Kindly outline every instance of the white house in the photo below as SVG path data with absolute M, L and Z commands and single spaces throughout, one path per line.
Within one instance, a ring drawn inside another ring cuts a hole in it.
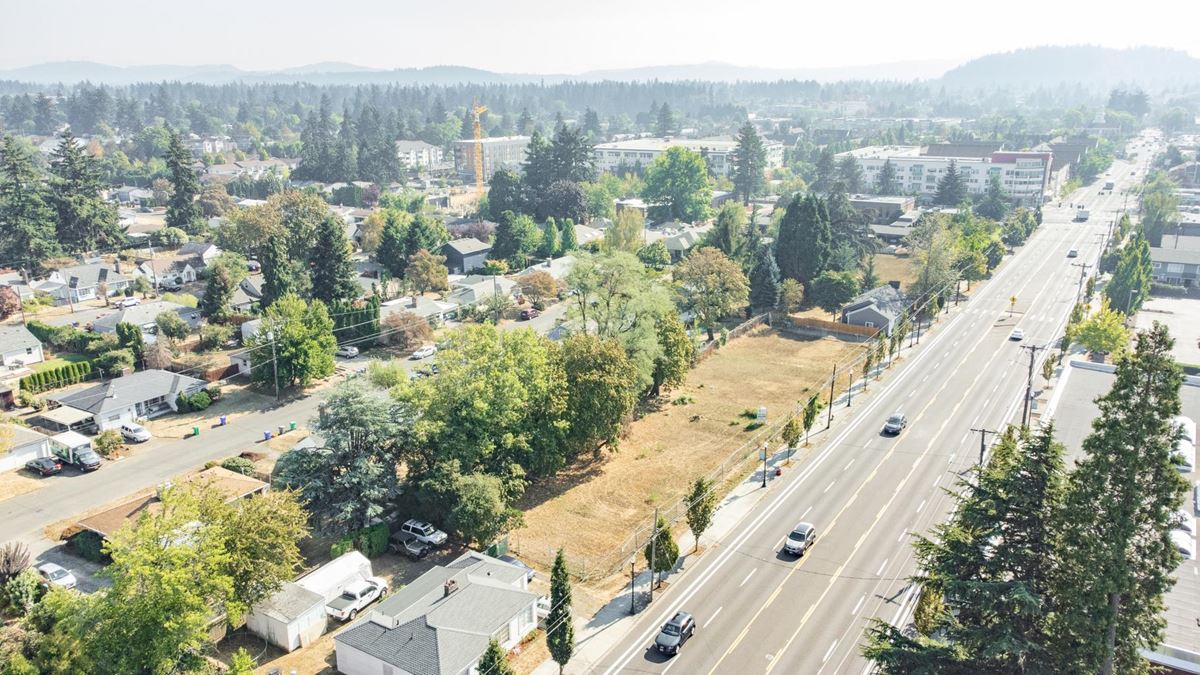
M 506 649 L 511 649 L 537 627 L 536 606 L 540 596 L 527 590 L 526 570 L 498 559 L 471 551 L 446 566 L 436 566 L 376 605 L 368 615 L 335 636 L 337 670 L 346 675 L 408 674 L 413 675 L 453 675 L 475 673 L 480 658 L 493 637 Z
M 27 462 L 36 458 L 49 456 L 51 452 L 50 445 L 50 438 L 29 428 L 13 424 L 0 424 L 0 433 L 8 436 L 10 440 L 8 452 L 0 452 L 0 471 L 7 471 L 20 468 Z
M 470 275 L 456 280 L 451 279 L 452 292 L 447 296 L 446 300 L 459 306 L 468 306 L 477 304 L 498 293 L 511 296 L 516 285 L 515 281 L 498 276 Z
M 22 323 L 13 325 L 0 325 L 0 365 L 7 367 L 26 366 L 44 361 L 43 349 L 40 342 Z
M 254 606 L 246 617 L 246 628 L 287 652 L 308 646 L 322 635 L 327 627 L 326 601 L 321 595 L 292 582 L 285 582 L 280 589 L 270 597 Z
M 102 430 L 118 427 L 122 423 L 144 418 L 151 418 L 177 410 L 176 399 L 181 394 L 190 395 L 204 388 L 205 382 L 196 378 L 163 370 L 150 369 L 134 373 L 82 389 L 48 396 L 49 399 L 63 405 L 90 413 L 97 427 Z
M 139 264 L 134 274 L 146 277 L 153 287 L 159 288 L 165 285 L 191 283 L 196 281 L 199 269 L 192 264 L 197 258 L 175 256 L 147 260 Z
M 120 293 L 132 285 L 132 279 L 116 271 L 114 266 L 104 263 L 92 263 L 63 268 L 53 271 L 45 282 L 34 287 L 38 290 L 46 290 L 60 303 L 77 302 L 103 297 L 101 290 L 105 288 L 109 295 Z
M 176 257 L 185 258 L 197 258 L 200 262 L 192 264 L 197 267 L 197 271 L 206 267 L 217 257 L 222 253 L 222 250 L 214 244 L 207 242 L 189 242 L 178 249 L 175 254 Z
M 94 320 L 92 327 L 96 333 L 115 333 L 118 323 L 128 323 L 138 326 L 142 329 L 144 340 L 151 343 L 156 340 L 157 330 L 156 318 L 159 314 L 173 312 L 179 315 L 189 326 L 191 330 L 197 329 L 203 317 L 198 309 L 184 306 L 170 301 L 156 301 L 123 308 Z

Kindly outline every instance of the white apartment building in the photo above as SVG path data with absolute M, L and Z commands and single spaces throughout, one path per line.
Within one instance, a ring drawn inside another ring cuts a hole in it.
M 400 165 L 408 169 L 427 169 L 442 162 L 444 154 L 442 148 L 433 145 L 419 140 L 397 140 L 396 144 L 397 154 Z
M 923 146 L 870 146 L 837 154 L 837 160 L 851 154 L 858 160 L 863 170 L 865 186 L 872 188 L 878 184 L 879 173 L 885 161 L 890 160 L 895 170 L 898 190 L 903 194 L 931 197 L 936 193 L 937 185 L 953 160 L 970 195 L 986 193 L 991 174 L 998 175 L 1005 191 L 1022 205 L 1032 206 L 1040 203 L 1050 187 L 1051 152 L 1019 152 L 1001 151 L 993 152 L 987 157 L 954 157 L 925 155 Z
M 717 175 L 730 175 L 735 171 L 733 158 L 737 147 L 737 141 L 727 138 L 685 139 L 669 138 L 646 138 L 599 144 L 595 147 L 596 164 L 599 171 L 615 172 L 622 164 L 629 167 L 639 165 L 643 168 L 671 147 L 680 146 L 701 154 L 705 157 L 711 172 Z M 783 143 L 764 140 L 767 168 L 781 167 L 783 161 Z
M 524 161 L 530 138 L 529 136 L 486 137 L 481 140 L 483 167 L 483 179 L 486 183 L 494 172 L 502 168 L 517 168 Z M 465 179 L 473 179 L 475 170 L 475 156 L 476 140 L 459 140 L 454 143 L 454 162 L 457 173 Z

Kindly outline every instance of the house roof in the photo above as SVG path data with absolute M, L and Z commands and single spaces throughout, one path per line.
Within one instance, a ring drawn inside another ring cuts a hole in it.
M 535 602 L 538 596 L 520 587 L 526 571 L 515 566 L 476 552 L 470 552 L 447 566 L 433 568 L 380 603 L 370 615 L 336 636 L 336 640 L 417 675 L 456 675 L 472 665 L 483 653 L 492 634 Z M 456 589 L 447 594 L 444 587 L 452 581 Z
M 556 279 L 561 279 L 565 277 L 573 267 L 576 261 L 576 257 L 569 255 L 565 255 L 560 257 L 551 259 L 528 267 L 518 273 L 518 277 L 525 276 L 538 272 L 546 272 Z
M 49 395 L 49 399 L 70 407 L 86 411 L 94 415 L 164 396 L 172 398 L 189 388 L 202 386 L 204 382 L 196 378 L 163 370 L 151 369 L 137 372 L 86 388 L 66 393 Z
M 68 427 L 83 421 L 91 419 L 92 415 L 90 413 L 67 406 L 61 406 L 56 408 L 45 410 L 37 414 L 35 417 L 40 418 Z
M 1200 250 L 1184 249 L 1159 248 L 1155 247 L 1150 249 L 1151 261 L 1158 263 L 1185 264 L 1200 265 Z
M 21 349 L 40 346 L 40 342 L 23 324 L 15 324 L 11 325 L 0 325 L 0 345 L 3 345 L 2 349 L 9 350 Z
M 174 272 L 182 273 L 189 264 L 195 270 L 205 267 L 203 260 L 198 257 L 176 255 L 171 257 L 164 257 L 143 261 L 138 267 L 145 272 L 151 272 L 160 276 Z
M 200 310 L 168 301 L 156 301 L 123 308 L 95 320 L 92 325 L 97 329 L 102 328 L 115 330 L 118 323 L 128 323 L 138 326 L 142 326 L 154 322 L 158 315 L 165 312 L 175 312 L 191 324 L 198 322 L 200 317 Z
M 467 255 L 484 251 L 491 251 L 491 245 L 471 237 L 466 238 L 458 239 L 449 242 L 444 245 L 461 255 Z
M 95 286 L 102 282 L 112 283 L 117 282 L 128 282 L 130 278 L 117 272 L 112 266 L 101 263 L 87 264 L 61 268 L 56 271 L 70 288 L 78 288 Z
M 0 428 L 8 429 L 9 436 L 10 448 L 9 452 L 34 444 L 47 442 L 49 437 L 30 428 L 15 424 L 0 424 Z
M 324 597 L 293 582 L 284 582 L 278 591 L 254 606 L 253 611 L 284 623 L 289 623 L 316 608 L 323 612 L 325 601 Z
M 675 235 L 663 239 L 664 244 L 668 250 L 675 251 L 684 251 L 688 250 L 700 242 L 710 228 L 706 227 L 688 229 Z
M 263 491 L 268 487 L 266 482 L 217 466 L 199 472 L 183 479 L 180 484 L 201 486 L 207 492 L 217 492 L 229 502 Z M 152 514 L 161 510 L 161 501 L 156 493 L 134 498 L 77 522 L 80 526 L 106 537 L 110 536 L 131 520 L 138 518 L 143 512 Z
M 856 311 L 872 306 L 880 313 L 893 318 L 898 317 L 903 311 L 904 296 L 899 290 L 889 284 L 885 284 L 865 292 L 855 298 L 843 308 L 843 316 Z
M 190 242 L 180 247 L 175 254 L 178 256 L 198 256 L 202 257 L 220 255 L 221 249 L 214 244 L 207 242 Z

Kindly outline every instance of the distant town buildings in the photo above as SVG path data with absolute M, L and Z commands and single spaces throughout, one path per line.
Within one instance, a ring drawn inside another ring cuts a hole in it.
M 684 147 L 704 156 L 711 172 L 718 175 L 731 175 L 735 169 L 733 159 L 737 146 L 737 141 L 727 138 L 687 139 L 667 137 L 663 138 L 645 138 L 598 144 L 595 148 L 596 165 L 600 171 L 615 172 L 621 165 L 631 167 L 637 165 L 646 166 L 670 147 Z M 764 140 L 768 168 L 781 166 L 783 162 L 783 143 Z
M 530 140 L 529 136 L 488 137 L 481 140 L 484 179 L 487 180 L 496 171 L 502 168 L 516 168 L 524 161 L 527 148 Z M 465 179 L 474 179 L 475 163 L 476 140 L 459 140 L 454 143 L 454 164 L 456 172 Z
M 443 151 L 440 147 L 418 140 L 397 140 L 396 145 L 397 155 L 400 165 L 407 169 L 430 169 L 443 162 Z
M 835 157 L 855 156 L 862 168 L 866 185 L 873 187 L 877 186 L 879 173 L 885 162 L 890 161 L 895 170 L 898 191 L 905 194 L 930 197 L 936 193 L 938 182 L 953 161 L 969 194 L 983 194 L 987 190 L 991 175 L 998 175 L 1005 191 L 1015 200 L 1024 205 L 1031 206 L 1039 204 L 1051 187 L 1050 176 L 1052 153 L 1047 151 L 1029 152 L 991 151 L 986 156 L 966 155 L 930 154 L 928 146 L 870 146 L 840 153 Z M 934 152 L 942 152 L 942 148 L 934 148 Z

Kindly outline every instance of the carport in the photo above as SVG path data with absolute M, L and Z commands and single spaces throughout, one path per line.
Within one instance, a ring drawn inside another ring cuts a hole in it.
M 43 411 L 31 419 L 34 424 L 55 432 L 80 431 L 94 426 L 93 415 L 86 411 L 66 406 L 59 407 Z

